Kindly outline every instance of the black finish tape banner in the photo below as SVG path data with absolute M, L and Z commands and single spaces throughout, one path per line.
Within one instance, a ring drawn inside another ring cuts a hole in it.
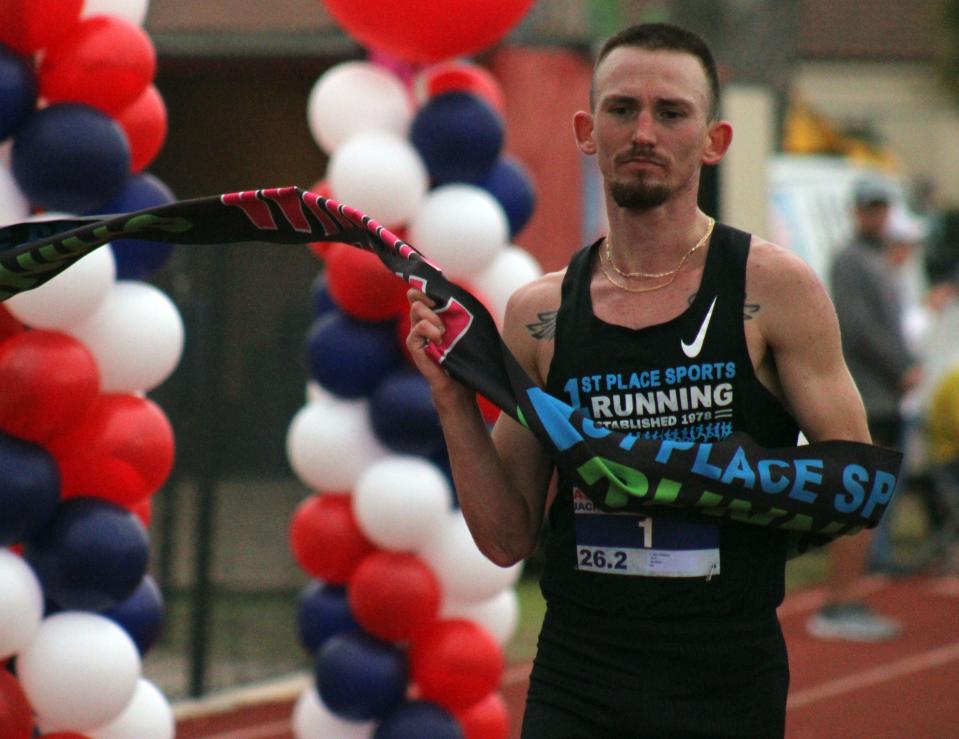
M 255 241 L 290 243 L 338 241 L 374 252 L 388 268 L 435 299 L 447 328 L 442 345 L 430 344 L 428 353 L 460 381 L 478 391 L 533 432 L 564 471 L 577 477 L 585 494 L 604 510 L 640 509 L 651 505 L 680 515 L 701 514 L 790 531 L 792 553 L 877 525 L 895 490 L 901 461 L 900 453 L 861 443 L 838 441 L 775 449 L 762 448 L 740 432 L 713 444 L 663 439 L 655 440 L 598 426 L 577 409 L 545 392 L 531 380 L 502 341 L 491 316 L 476 298 L 444 277 L 440 269 L 404 241 L 355 209 L 299 188 L 289 187 L 242 192 L 177 202 L 128 214 L 22 223 L 0 229 L 0 300 L 44 283 L 93 249 L 119 238 L 186 244 L 214 244 Z

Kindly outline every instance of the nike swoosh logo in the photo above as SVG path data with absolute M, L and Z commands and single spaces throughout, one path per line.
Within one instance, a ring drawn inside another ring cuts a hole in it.
M 694 358 L 698 356 L 702 348 L 717 298 L 714 298 L 694 340 L 691 344 L 687 344 L 685 341 L 681 341 L 682 350 L 688 358 Z

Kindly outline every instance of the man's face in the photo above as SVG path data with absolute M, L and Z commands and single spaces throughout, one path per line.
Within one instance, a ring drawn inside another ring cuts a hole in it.
M 630 47 L 620 47 L 610 52 L 597 69 L 594 81 L 595 102 L 591 139 L 610 194 L 620 207 L 636 210 L 645 210 L 663 204 L 679 192 L 698 189 L 699 173 L 709 141 L 710 94 L 706 75 L 699 60 L 690 54 L 664 50 L 652 51 Z
M 875 238 L 879 238 L 882 234 L 889 216 L 890 209 L 888 203 L 880 202 L 863 205 L 859 207 L 857 211 L 861 233 L 866 236 Z

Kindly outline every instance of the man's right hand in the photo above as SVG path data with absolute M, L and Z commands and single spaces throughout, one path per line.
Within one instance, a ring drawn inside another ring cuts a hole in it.
M 406 345 L 416 367 L 428 382 L 436 403 L 463 401 L 473 402 L 475 395 L 473 391 L 451 377 L 426 351 L 430 344 L 441 345 L 446 328 L 440 316 L 433 310 L 436 306 L 435 302 L 424 293 L 416 288 L 411 288 L 406 294 L 411 307 L 411 328 L 406 340 Z

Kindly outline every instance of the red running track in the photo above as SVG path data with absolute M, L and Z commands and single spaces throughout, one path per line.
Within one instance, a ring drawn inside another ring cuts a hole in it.
M 901 580 L 873 580 L 866 584 L 865 599 L 880 611 L 903 621 L 906 632 L 894 642 L 869 645 L 819 641 L 805 634 L 805 622 L 822 601 L 822 590 L 814 589 L 790 594 L 779 611 L 789 649 L 792 679 L 787 714 L 787 739 L 953 739 L 959 736 L 959 578 L 918 577 Z M 291 697 L 178 721 L 177 739 L 293 739 L 290 727 Z M 529 665 L 514 665 L 507 671 L 502 690 L 513 712 L 513 739 L 517 739 Z

